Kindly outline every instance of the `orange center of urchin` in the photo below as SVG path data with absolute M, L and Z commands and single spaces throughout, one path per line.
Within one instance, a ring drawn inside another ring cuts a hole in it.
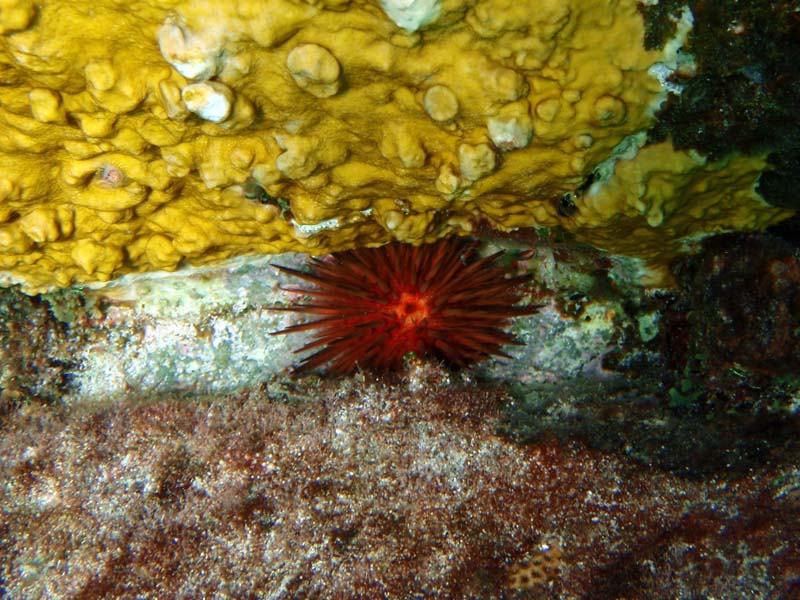
M 392 315 L 397 319 L 400 329 L 407 331 L 416 329 L 425 323 L 430 317 L 430 313 L 429 298 L 424 294 L 403 291 L 400 295 L 392 304 L 390 310 Z

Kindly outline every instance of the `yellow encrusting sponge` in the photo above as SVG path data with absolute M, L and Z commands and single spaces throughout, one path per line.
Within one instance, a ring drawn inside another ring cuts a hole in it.
M 621 144 L 647 129 L 664 91 L 650 68 L 672 58 L 642 49 L 643 27 L 636 0 L 395 0 L 369 1 L 331 0 L 144 0 L 134 6 L 112 0 L 94 0 L 91 12 L 78 0 L 2 0 L 0 12 L 0 268 L 32 290 L 109 279 L 126 272 L 176 268 L 248 253 L 274 253 L 293 250 L 321 253 L 397 240 L 418 243 L 472 231 L 479 222 L 504 230 L 527 226 L 565 226 L 590 243 L 647 258 L 657 267 L 681 250 L 681 238 L 716 230 L 761 227 L 789 214 L 763 205 L 751 188 L 763 165 L 760 159 L 736 159 L 713 165 L 663 145 L 618 162 L 609 177 L 581 197 L 576 214 L 559 214 L 559 199 L 574 192 Z

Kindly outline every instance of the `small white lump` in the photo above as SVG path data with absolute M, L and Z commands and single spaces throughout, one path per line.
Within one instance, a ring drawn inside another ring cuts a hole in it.
M 302 89 L 318 98 L 326 98 L 334 95 L 338 92 L 341 69 L 336 57 L 327 49 L 316 44 L 299 44 L 288 53 L 286 60 L 286 65 L 297 85 Z
M 381 5 L 384 11 L 387 15 L 395 24 L 409 32 L 415 32 L 421 27 L 434 21 L 440 16 L 441 4 L 439 0 L 381 0 Z
M 233 91 L 222 83 L 208 81 L 186 85 L 181 92 L 181 97 L 187 109 L 204 119 L 218 124 L 226 119 L 230 115 L 235 98 Z
M 157 32 L 157 37 L 160 51 L 165 60 L 182 75 L 188 79 L 201 80 L 209 79 L 219 72 L 221 65 L 221 50 L 220 41 L 213 35 L 204 36 L 192 33 L 180 19 L 168 16 Z

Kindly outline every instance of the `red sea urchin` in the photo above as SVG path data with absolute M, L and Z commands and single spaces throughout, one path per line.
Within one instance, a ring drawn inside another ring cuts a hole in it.
M 495 355 L 511 358 L 500 349 L 505 344 L 521 344 L 516 338 L 504 330 L 511 318 L 535 313 L 539 306 L 514 306 L 522 298 L 517 288 L 529 277 L 508 277 L 499 262 L 502 251 L 483 258 L 477 256 L 477 241 L 450 238 L 422 246 L 394 243 L 378 248 L 357 249 L 309 260 L 309 272 L 274 265 L 283 272 L 311 283 L 313 288 L 282 288 L 287 291 L 310 295 L 310 302 L 277 309 L 320 317 L 311 321 L 290 326 L 274 334 L 313 331 L 314 340 L 295 351 L 299 353 L 319 349 L 301 360 L 294 372 L 301 373 L 326 365 L 329 375 L 339 375 L 352 371 L 358 366 L 379 370 L 399 370 L 407 353 L 440 358 L 451 365 L 460 368 Z

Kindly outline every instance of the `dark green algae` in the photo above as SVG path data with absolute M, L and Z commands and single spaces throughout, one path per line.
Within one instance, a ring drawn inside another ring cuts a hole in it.
M 673 74 L 673 81 L 682 87 L 681 94 L 671 94 L 659 111 L 657 123 L 648 134 L 651 142 L 671 138 L 676 149 L 694 149 L 714 160 L 732 154 L 767 154 L 770 167 L 762 176 L 757 189 L 767 202 L 777 207 L 800 208 L 800 115 L 800 5 L 791 0 L 690 0 L 687 5 L 693 14 L 694 24 L 688 38 L 686 51 L 694 57 L 697 72 Z M 676 20 L 687 3 L 681 0 L 664 0 L 654 5 L 639 5 L 646 24 L 645 46 L 649 49 L 661 48 L 676 33 Z

